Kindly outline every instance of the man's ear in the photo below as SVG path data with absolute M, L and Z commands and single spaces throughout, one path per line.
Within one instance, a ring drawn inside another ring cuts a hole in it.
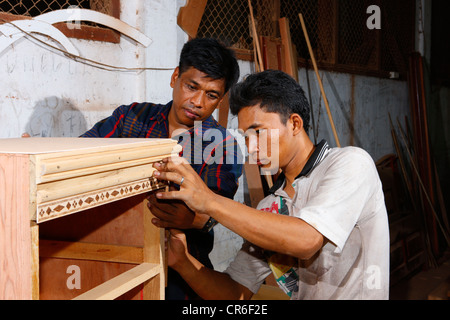
M 300 115 L 299 115 L 295 113 L 290 116 L 289 120 L 292 124 L 293 130 L 293 134 L 296 135 L 302 131 L 303 129 L 304 131 L 303 124 L 303 120 Z
M 176 67 L 171 77 L 171 81 L 170 84 L 171 88 L 174 88 L 175 84 L 175 83 L 177 80 L 179 76 L 179 67 Z

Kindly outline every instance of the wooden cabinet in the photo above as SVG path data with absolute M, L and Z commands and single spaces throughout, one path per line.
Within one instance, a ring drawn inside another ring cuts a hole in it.
M 175 140 L 168 139 L 27 138 L 23 139 L 0 139 L 0 299 L 114 299 L 118 298 L 135 299 L 164 299 L 164 231 L 153 226 L 150 221 L 152 217 L 146 205 L 146 197 L 148 193 L 167 186 L 152 177 L 153 163 L 171 155 L 176 155 L 181 151 Z

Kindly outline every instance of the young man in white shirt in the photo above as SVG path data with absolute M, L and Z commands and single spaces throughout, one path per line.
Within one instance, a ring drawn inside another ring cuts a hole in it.
M 372 158 L 363 150 L 355 147 L 329 148 L 325 140 L 315 146 L 308 137 L 309 117 L 309 106 L 302 89 L 297 82 L 283 72 L 269 70 L 261 73 L 251 75 L 231 90 L 230 101 L 231 112 L 238 115 L 240 129 L 246 134 L 249 156 L 264 169 L 272 169 L 279 166 L 282 172 L 267 197 L 254 209 L 211 192 L 188 165 L 173 159 L 166 159 L 163 163 L 156 165 L 155 177 L 180 184 L 180 190 L 156 194 L 158 199 L 181 199 L 193 210 L 208 214 L 226 227 L 242 236 L 246 241 L 234 260 L 224 273 L 206 268 L 188 253 L 183 232 L 172 229 L 169 239 L 169 265 L 177 271 L 203 299 L 249 299 L 257 292 L 267 276 L 273 272 L 281 288 L 293 299 L 389 299 L 389 229 L 382 187 Z M 151 211 L 159 209 L 155 200 Z

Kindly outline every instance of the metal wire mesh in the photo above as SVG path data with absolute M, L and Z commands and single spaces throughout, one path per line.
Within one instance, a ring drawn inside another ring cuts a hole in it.
M 198 31 L 198 37 L 213 37 L 219 39 L 227 45 L 234 48 L 247 49 L 251 50 L 253 49 L 250 19 L 250 12 L 247 0 L 217 0 L 215 1 L 208 1 L 203 18 Z M 259 35 L 274 35 L 274 24 L 271 20 L 271 13 L 273 10 L 274 2 L 271 0 L 252 0 L 252 4 L 257 28 Z
M 363 0 L 340 0 L 339 3 L 339 63 L 349 65 L 364 66 L 370 69 L 375 69 L 377 66 L 377 31 L 371 30 L 366 27 L 366 21 L 368 17 L 365 10 L 370 6 L 373 1 Z
M 33 0 L 0 0 L 0 12 L 8 13 L 10 14 L 34 17 L 50 11 L 70 8 L 71 6 L 75 6 L 79 8 L 95 10 L 107 14 L 111 14 L 112 10 L 112 4 L 110 0 Z
M 406 72 L 406 63 L 409 52 L 413 50 L 413 37 L 415 9 L 414 0 L 251 0 L 257 25 L 258 34 L 262 36 L 278 36 L 276 22 L 279 17 L 285 17 L 289 19 L 292 42 L 296 47 L 299 59 L 309 59 L 310 55 L 305 41 L 298 14 L 302 13 L 307 27 L 308 33 L 314 52 L 317 61 L 332 68 L 353 70 L 382 71 L 393 71 Z M 244 0 L 217 0 L 208 2 L 198 33 L 198 37 L 217 37 L 231 47 L 252 50 L 252 36 L 250 26 L 248 2 Z M 368 18 L 367 7 L 376 4 L 382 9 L 382 30 L 371 30 L 367 28 L 366 23 Z

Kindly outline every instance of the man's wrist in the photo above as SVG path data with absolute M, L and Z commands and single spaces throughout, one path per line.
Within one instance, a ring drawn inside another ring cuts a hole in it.
M 213 227 L 218 223 L 214 218 L 210 217 L 205 224 L 201 230 L 202 232 L 206 233 L 210 232 Z

